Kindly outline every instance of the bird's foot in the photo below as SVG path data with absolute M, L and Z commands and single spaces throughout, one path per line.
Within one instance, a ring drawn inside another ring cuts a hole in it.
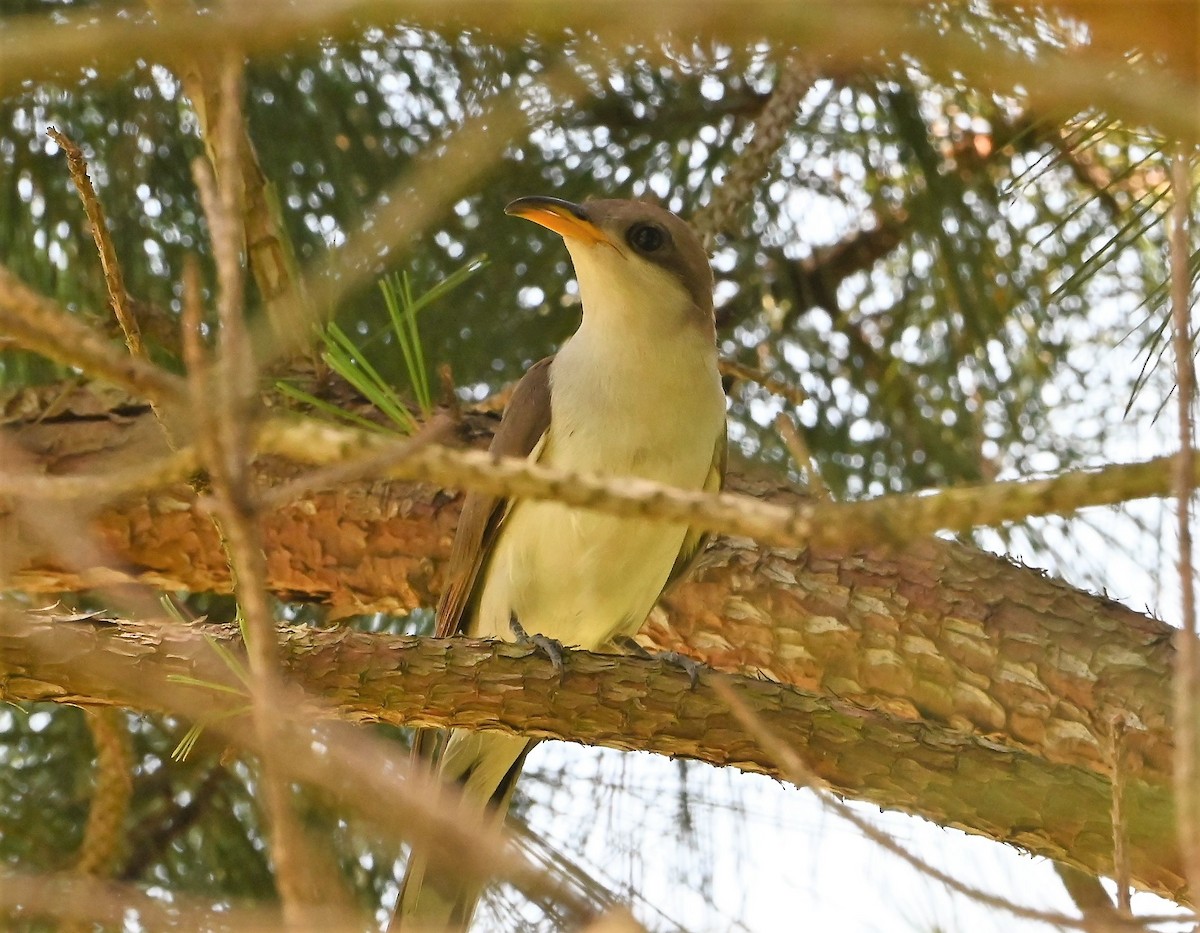
M 645 659 L 661 661 L 683 669 L 688 674 L 690 690 L 695 690 L 698 685 L 699 677 L 705 665 L 693 658 L 675 651 L 664 651 L 654 652 L 647 649 L 630 636 L 618 635 L 612 639 L 613 646 Z
M 529 644 L 548 658 L 561 681 L 564 674 L 564 646 L 557 640 L 538 633 L 531 635 L 524 630 L 514 613 L 510 617 L 510 628 L 518 644 Z
M 689 689 L 694 691 L 698 686 L 700 674 L 705 667 L 703 663 L 693 658 L 675 651 L 664 651 L 666 652 L 651 653 L 652 657 L 683 669 L 688 674 L 689 684 Z
M 650 659 L 654 657 L 654 654 L 641 645 L 635 638 L 629 635 L 619 634 L 612 637 L 609 644 L 616 650 L 615 653 L 623 653 L 635 655 L 644 659 Z

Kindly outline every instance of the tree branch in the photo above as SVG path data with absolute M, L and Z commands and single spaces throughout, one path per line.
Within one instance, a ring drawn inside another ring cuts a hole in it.
M 895 494 L 854 502 L 811 501 L 794 495 L 789 501 L 767 502 L 731 491 L 717 495 L 678 489 L 648 480 L 564 472 L 516 458 L 496 459 L 484 451 L 458 450 L 422 441 L 391 439 L 366 431 L 303 418 L 276 418 L 263 423 L 257 435 L 257 451 L 301 463 L 337 467 L 327 475 L 317 473 L 296 484 L 300 489 L 314 489 L 346 481 L 348 473 L 437 484 L 529 499 L 547 499 L 618 515 L 680 521 L 708 531 L 751 537 L 762 542 L 789 546 L 820 545 L 847 548 L 875 542 L 901 546 L 920 536 L 944 530 L 958 531 L 1169 494 L 1177 457 L 1162 457 L 1142 462 L 1068 471 L 1048 478 L 1014 480 L 910 494 Z M 0 493 L 30 499 L 60 499 L 145 489 L 147 475 L 160 482 L 182 481 L 196 462 L 186 450 L 148 461 L 139 471 L 52 479 L 35 474 L 13 472 L 0 477 Z
M 1153 50 L 1195 35 L 1196 11 L 1190 0 L 1164 0 L 1155 6 L 1159 16 L 1120 18 L 1121 45 L 1037 58 L 993 47 L 981 56 L 979 42 L 965 31 L 941 31 L 919 22 L 920 7 L 879 0 L 857 3 L 858 16 L 846 17 L 844 2 L 779 3 L 775 0 L 695 0 L 647 5 L 639 0 L 616 0 L 580 7 L 539 0 L 462 0 L 454 5 L 452 26 L 484 25 L 496 41 L 522 42 L 532 33 L 557 37 L 565 27 L 595 36 L 599 44 L 634 45 L 647 57 L 668 55 L 645 44 L 647 35 L 683 31 L 699 40 L 718 38 L 738 45 L 803 34 L 806 53 L 858 67 L 862 61 L 902 52 L 937 63 L 945 72 L 960 72 L 999 92 L 1026 87 L 1035 104 L 1062 111 L 1103 109 L 1155 127 L 1165 135 L 1192 140 L 1200 133 L 1200 117 L 1191 106 L 1195 89 L 1170 71 L 1130 67 L 1124 53 L 1138 45 L 1152 61 Z M 18 86 L 22 81 L 55 78 L 70 68 L 89 67 L 102 72 L 124 68 L 139 59 L 170 64 L 187 61 L 198 47 L 239 46 L 252 56 L 276 53 L 308 41 L 358 37 L 367 26 L 392 26 L 400 9 L 407 24 L 420 28 L 445 28 L 449 19 L 445 4 L 373 0 L 262 0 L 205 16 L 173 11 L 152 22 L 125 13 L 29 15 L 14 18 L 0 34 L 0 90 Z M 1115 20 L 1095 10 L 1117 11 L 1128 5 L 1120 2 L 1091 3 L 1087 22 L 1102 25 Z M 1182 24 L 1164 31 L 1162 23 Z
M 180 401 L 185 393 L 182 380 L 143 359 L 127 356 L 53 301 L 32 290 L 7 268 L 0 264 L 0 334 L 22 348 L 41 354 L 54 361 L 84 370 L 89 376 L 109 382 L 139 397 L 164 405 Z
M 243 68 L 241 56 L 229 51 L 219 60 L 219 127 L 210 150 L 213 163 L 198 158 L 191 165 L 210 233 L 217 272 L 217 351 L 213 359 L 206 353 L 201 332 L 201 308 L 194 274 L 186 294 L 182 339 L 193 411 L 197 413 L 196 445 L 210 479 L 214 496 L 213 515 L 227 555 L 247 649 L 251 716 L 259 746 L 259 784 L 275 882 L 288 932 L 319 931 L 307 918 L 308 907 L 320 905 L 342 926 L 354 923 L 350 900 L 324 847 L 316 846 L 293 809 L 291 785 L 281 768 L 278 734 L 286 719 L 279 714 L 284 701 L 258 516 L 247 479 L 252 457 L 250 417 L 258 401 L 256 368 L 244 316 L 244 278 L 241 260 L 244 244 L 242 192 L 238 162 L 238 143 L 243 125 L 241 114 Z
M 1109 725 L 1118 711 L 1130 725 L 1123 737 L 1126 823 L 1131 876 L 1137 885 L 1180 897 L 1183 888 L 1173 836 L 1169 787 L 1171 630 L 1166 625 L 974 549 L 933 538 L 912 538 L 904 549 L 764 548 L 743 537 L 721 540 L 707 553 L 700 577 L 676 589 L 641 632 L 645 645 L 687 653 L 724 672 L 774 681 L 756 686 L 783 703 L 773 719 L 841 792 L 1021 845 L 1094 872 L 1111 870 Z M 434 603 L 457 515 L 458 498 L 431 484 L 366 480 L 316 492 L 262 515 L 268 586 L 281 598 L 323 599 L 338 613 L 405 609 Z M 34 591 L 75 589 L 133 579 L 164 588 L 228 590 L 228 571 L 208 516 L 183 485 L 151 498 L 129 498 L 99 511 L 91 528 L 125 564 L 71 574 L 9 517 L 0 515 L 0 568 L 13 587 Z M 286 652 L 313 658 L 313 691 L 336 701 L 357 718 L 396 716 L 405 702 L 437 710 L 435 696 L 405 680 L 410 656 L 385 639 L 334 632 L 306 634 L 303 652 L 288 635 Z M 712 723 L 672 739 L 671 725 L 694 701 L 670 682 L 658 707 L 648 706 L 644 717 L 593 728 L 594 698 L 559 720 L 524 720 L 532 730 L 753 766 L 754 750 Z M 161 434 L 147 417 L 28 423 L 16 434 L 49 472 L 78 468 L 97 473 L 122 464 L 146 462 L 147 443 L 163 449 Z M 792 511 L 799 501 L 793 492 L 737 478 L 748 501 Z M 21 684 L 47 677 L 40 667 L 0 677 L 17 696 L 71 697 Z M 277 460 L 258 464 L 256 482 L 271 487 L 297 475 L 295 468 Z M 494 420 L 467 415 L 462 430 L 482 438 Z M 120 638 L 103 644 L 127 665 L 140 664 Z M 523 710 L 486 706 L 501 728 Z M 562 696 L 574 696 L 570 673 Z M 140 680 L 128 671 L 118 682 Z
M 279 753 L 277 764 L 289 779 L 321 790 L 328 801 L 371 821 L 376 829 L 394 838 L 426 844 L 442 858 L 452 858 L 463 873 L 509 880 L 537 903 L 554 903 L 581 922 L 595 914 L 597 908 L 554 869 L 539 867 L 514 848 L 498 827 L 477 817 L 456 788 L 443 783 L 394 742 L 382 741 L 330 718 L 325 702 L 299 695 L 289 687 L 289 702 L 277 708 L 278 729 L 272 739 Z M 146 710 L 163 709 L 192 719 L 252 753 L 263 754 L 263 744 L 246 716 L 221 714 L 246 711 L 245 686 L 213 650 L 214 643 L 182 625 L 154 623 L 84 625 L 94 613 L 45 621 L 0 606 L 0 639 L 13 646 L 19 659 L 10 676 L 0 675 L 2 697 L 16 685 L 32 686 L 42 699 L 54 699 L 55 687 L 15 671 L 54 671 L 96 697 L 120 695 L 119 703 Z M 303 913 L 316 929 L 339 914 L 320 905 L 304 905 Z M 206 634 L 227 639 L 234 654 L 243 647 L 235 628 L 210 627 Z M 170 647 L 159 656 L 147 641 L 138 642 L 138 632 L 154 640 L 154 633 L 162 633 Z M 192 672 L 191 680 L 180 684 L 170 676 L 181 671 Z M 355 781 L 347 782 L 346 773 L 355 773 Z
M 284 662 L 291 677 L 317 699 L 306 712 L 321 715 L 323 701 L 352 721 L 487 729 L 683 756 L 789 779 L 774 755 L 747 730 L 704 673 L 694 691 L 685 672 L 665 661 L 568 651 L 562 677 L 530 647 L 465 639 L 431 639 L 288 627 L 280 631 Z M 1043 754 L 996 729 L 978 729 L 960 719 L 923 715 L 894 698 L 865 703 L 835 694 L 861 692 L 849 670 L 840 679 L 828 671 L 836 690 L 791 686 L 750 674 L 729 675 L 738 698 L 769 730 L 801 755 L 813 773 L 837 792 L 1005 841 L 1093 873 L 1111 871 L 1108 786 L 1100 764 L 1080 752 L 1086 726 L 1059 737 L 1057 754 Z M 46 700 L 74 703 L 146 704 L 145 684 L 172 674 L 212 678 L 196 660 L 213 656 L 200 637 L 215 639 L 236 651 L 235 633 L 230 627 L 157 625 L 10 614 L 0 629 L 0 698 L 11 701 Z M 1183 894 L 1178 853 L 1174 846 L 1168 774 L 1143 757 L 1138 779 L 1128 784 L 1130 859 L 1135 884 L 1176 898 Z M 1122 696 L 1145 717 L 1166 716 L 1166 697 Z M 210 717 L 245 701 L 211 690 L 203 699 Z M 126 676 L 108 678 L 88 661 L 99 656 L 119 658 Z M 746 670 L 733 651 L 708 651 L 706 661 L 726 659 L 726 670 Z M 1167 691 L 1165 670 L 1150 673 L 1161 695 Z
M 132 311 L 121 268 L 108 228 L 104 212 L 88 174 L 86 161 L 79 147 L 68 136 L 51 126 L 46 132 L 65 152 L 71 177 L 79 194 L 90 225 L 104 275 L 111 307 L 122 331 L 131 356 L 144 358 L 146 354 L 137 318 Z

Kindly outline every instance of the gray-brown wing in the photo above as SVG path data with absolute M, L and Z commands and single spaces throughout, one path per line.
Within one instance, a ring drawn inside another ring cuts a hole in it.
M 471 492 L 466 496 L 453 543 L 446 584 L 438 605 L 435 633 L 439 638 L 462 632 L 485 555 L 489 553 L 507 510 L 507 500 L 493 495 Z M 549 372 L 553 357 L 547 357 L 531 367 L 517 385 L 503 415 L 489 450 L 499 456 L 528 457 L 550 427 L 550 410 Z
M 709 533 L 689 528 L 677 557 L 664 587 L 664 592 L 678 581 L 686 577 L 696 559 L 703 550 L 711 536 Z M 719 492 L 723 487 L 727 461 L 727 440 L 726 433 L 723 429 L 715 446 L 711 465 L 703 487 L 704 492 Z

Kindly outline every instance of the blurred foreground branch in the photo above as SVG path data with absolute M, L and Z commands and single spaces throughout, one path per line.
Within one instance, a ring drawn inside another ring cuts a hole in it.
M 1125 738 L 1126 822 L 1132 882 L 1180 898 L 1184 885 L 1175 850 L 1170 799 L 1170 630 L 1166 625 L 979 551 L 937 539 L 909 536 L 906 548 L 765 548 L 744 538 L 724 539 L 706 554 L 701 576 L 674 591 L 640 636 L 651 647 L 684 652 L 715 668 L 741 675 L 776 708 L 771 720 L 819 763 L 824 778 L 847 794 L 1014 843 L 1093 872 L 1111 872 L 1109 731 L 1116 709 L 1131 723 Z M 351 718 L 444 723 L 481 727 L 520 723 L 533 732 L 769 769 L 684 679 L 659 664 L 575 656 L 562 684 L 530 660 L 515 655 L 493 690 L 479 688 L 489 657 L 511 649 L 437 643 L 426 649 L 378 636 L 306 630 L 283 638 L 289 673 Z M 321 599 L 337 614 L 433 604 L 460 502 L 433 483 L 382 483 L 372 468 L 329 487 L 307 481 L 283 460 L 260 461 L 253 481 L 261 490 L 298 477 L 298 496 L 262 514 L 268 586 L 278 597 Z M 152 497 L 131 496 L 97 512 L 89 527 L 124 563 L 75 575 L 56 567 L 11 517 L 0 517 L 0 567 L 12 586 L 32 591 L 78 589 L 130 580 L 193 591 L 229 589 L 229 573 L 207 515 L 185 485 Z M 13 622 L 1 681 L 10 698 L 134 702 L 113 689 L 142 681 L 136 665 L 156 663 L 154 641 L 195 637 L 179 629 L 151 628 L 139 642 L 125 628 L 99 624 L 77 648 L 30 653 L 29 640 Z M 130 418 L 27 425 L 17 434 L 48 469 L 103 470 L 145 460 L 144 443 L 164 444 L 148 413 L 143 422 Z M 751 503 L 791 511 L 810 504 L 783 489 L 735 478 L 735 488 Z M 67 680 L 105 654 L 124 672 L 103 682 Z M 445 707 L 413 678 L 419 669 L 447 688 Z M 483 436 L 493 420 L 467 415 L 468 430 Z M 80 630 L 37 622 L 65 637 Z M 460 669 L 451 652 L 463 650 L 469 660 Z
M 296 479 L 290 494 L 326 488 L 353 478 L 375 477 L 423 482 L 532 499 L 548 499 L 615 514 L 686 522 L 712 532 L 743 535 L 770 544 L 850 547 L 879 542 L 900 546 L 919 536 L 947 529 L 958 531 L 1169 494 L 1177 457 L 1162 457 L 1142 462 L 1068 471 L 1051 477 L 1023 479 L 848 502 L 793 500 L 788 506 L 730 492 L 716 495 L 686 491 L 639 478 L 612 478 L 559 471 L 518 459 L 497 459 L 482 451 L 462 450 L 410 439 L 389 439 L 368 431 L 302 418 L 278 418 L 264 422 L 256 436 L 257 453 L 329 468 Z M 59 478 L 14 472 L 0 475 L 0 494 L 31 500 L 91 499 L 99 506 L 108 498 L 150 490 L 149 480 L 164 486 L 184 481 L 196 467 L 195 455 L 183 450 L 147 461 L 130 473 L 84 475 Z M 35 442 L 62 457 L 67 443 L 60 437 L 50 446 L 44 436 Z
M 462 804 L 458 793 L 412 762 L 404 747 L 377 739 L 330 719 L 324 700 L 304 696 L 288 686 L 286 702 L 275 706 L 274 759 L 286 779 L 321 790 L 327 801 L 371 821 L 378 831 L 396 839 L 421 841 L 465 873 L 507 879 L 538 903 L 552 902 L 581 922 L 594 914 L 596 908 L 563 879 L 532 864 L 501 832 Z M 221 715 L 229 710 L 246 711 L 245 686 L 214 650 L 215 638 L 241 651 L 236 628 L 207 627 L 204 637 L 179 625 L 143 622 L 124 626 L 105 621 L 92 627 L 83 617 L 43 617 L 0 608 L 0 639 L 14 649 L 0 699 L 17 701 L 19 693 L 31 688 L 49 700 L 56 689 L 40 678 L 51 671 L 56 679 L 71 679 L 102 706 L 116 703 L 143 710 L 167 710 L 201 724 L 260 757 L 265 747 L 248 716 Z M 324 905 L 303 904 L 296 915 L 305 926 L 338 917 L 338 911 L 323 911 Z M 180 684 L 172 676 L 186 672 L 193 679 Z M 155 640 L 167 651 L 163 655 L 154 650 Z M 356 774 L 355 782 L 345 781 L 347 772 Z
M 775 0 L 694 0 L 647 5 L 639 0 L 617 0 L 582 6 L 535 0 L 460 0 L 451 6 L 410 0 L 264 0 L 204 14 L 182 6 L 160 11 L 156 17 L 130 15 L 128 11 L 15 17 L 0 34 L 0 92 L 27 80 L 47 80 L 83 66 L 114 75 L 139 58 L 187 68 L 198 47 L 219 48 L 234 44 L 252 56 L 270 55 L 319 40 L 355 37 L 369 26 L 405 25 L 433 29 L 483 24 L 497 40 L 523 41 L 530 33 L 552 36 L 567 28 L 594 37 L 599 44 L 618 48 L 675 32 L 700 40 L 717 39 L 728 43 L 791 40 L 802 45 L 806 55 L 856 65 L 878 56 L 915 55 L 1002 92 L 1020 87 L 1047 109 L 1084 110 L 1097 106 L 1184 140 L 1200 137 L 1200 117 L 1194 105 L 1196 6 L 1186 0 L 1157 0 L 1153 16 L 1130 16 L 1123 1 L 1071 5 L 1072 11 L 1106 42 L 1097 48 L 1073 47 L 1070 54 L 1031 56 L 993 48 L 983 57 L 976 39 L 964 30 L 941 30 L 923 15 L 926 5 L 871 0 L 780 3 Z M 1157 49 L 1165 49 L 1168 68 L 1145 67 Z M 1146 53 L 1139 68 L 1124 57 L 1134 48 Z M 649 42 L 647 54 L 666 55 Z M 1035 4 L 1028 15 L 1043 15 Z

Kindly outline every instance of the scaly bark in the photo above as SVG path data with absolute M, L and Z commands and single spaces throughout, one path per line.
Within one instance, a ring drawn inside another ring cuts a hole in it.
M 784 778 L 779 766 L 744 729 L 703 677 L 693 690 L 684 671 L 665 661 L 568 652 L 562 677 L 533 648 L 468 640 L 381 636 L 348 631 L 293 628 L 282 630 L 283 659 L 290 675 L 308 691 L 351 720 L 490 729 L 691 758 Z M 789 687 L 762 677 L 734 676 L 739 695 L 765 726 L 802 755 L 814 773 L 843 794 L 1010 843 L 1096 874 L 1110 869 L 1112 850 L 1107 827 L 1108 783 L 1104 775 L 1068 749 L 1055 761 L 1004 736 L 932 717 L 898 715 L 885 701 L 869 707 L 826 691 Z M 0 624 L 0 699 L 163 707 L 155 686 L 174 673 L 221 684 L 230 679 L 200 635 L 236 645 L 232 628 L 10 616 Z M 1181 897 L 1178 857 L 1174 854 L 1169 789 L 1162 775 L 1147 768 L 1126 792 L 1133 883 L 1170 896 Z M 204 690 L 203 707 L 211 716 L 245 703 L 243 697 Z M 89 663 L 100 654 L 122 658 L 130 676 L 116 679 Z
M 1122 720 L 1129 846 L 1135 884 L 1176 897 L 1184 897 L 1170 804 L 1170 628 L 1158 621 L 969 547 L 930 537 L 900 550 L 868 549 L 853 553 L 759 547 L 747 540 L 722 539 L 711 549 L 697 578 L 673 592 L 641 633 L 646 645 L 686 652 L 718 670 L 743 675 L 754 706 L 822 775 L 847 795 L 1009 842 L 1092 872 L 1111 872 L 1109 769 L 1112 720 Z M 405 649 L 380 637 L 308 632 L 288 636 L 290 662 L 301 681 L 355 717 L 511 728 L 625 748 L 643 748 L 770 772 L 775 767 L 703 688 L 692 696 L 667 674 L 633 661 L 573 662 L 566 684 L 542 684 L 529 661 L 503 671 Z M 361 483 L 309 496 L 265 518 L 270 585 L 280 596 L 322 600 L 339 612 L 400 610 L 434 602 L 460 501 L 453 493 L 417 484 Z M 0 567 L 10 587 L 40 593 L 137 579 L 155 586 L 225 590 L 229 578 L 209 521 L 183 488 L 103 509 L 91 519 L 116 564 L 80 573 L 58 567 L 11 515 L 0 515 Z M 16 436 L 49 473 L 107 469 L 158 455 L 160 432 L 146 418 L 128 409 L 120 415 L 63 416 L 56 423 L 24 421 Z M 10 697 L 33 697 L 32 681 L 51 684 L 44 696 L 121 702 L 113 684 L 81 688 L 22 648 L 19 639 L 5 641 L 0 679 Z M 741 478 L 738 488 L 785 501 L 795 494 Z M 127 651 L 130 666 L 148 662 L 125 641 L 98 641 L 95 650 Z M 289 475 L 280 465 L 263 464 L 259 480 L 271 484 Z M 490 421 L 469 420 L 463 431 L 479 437 Z

